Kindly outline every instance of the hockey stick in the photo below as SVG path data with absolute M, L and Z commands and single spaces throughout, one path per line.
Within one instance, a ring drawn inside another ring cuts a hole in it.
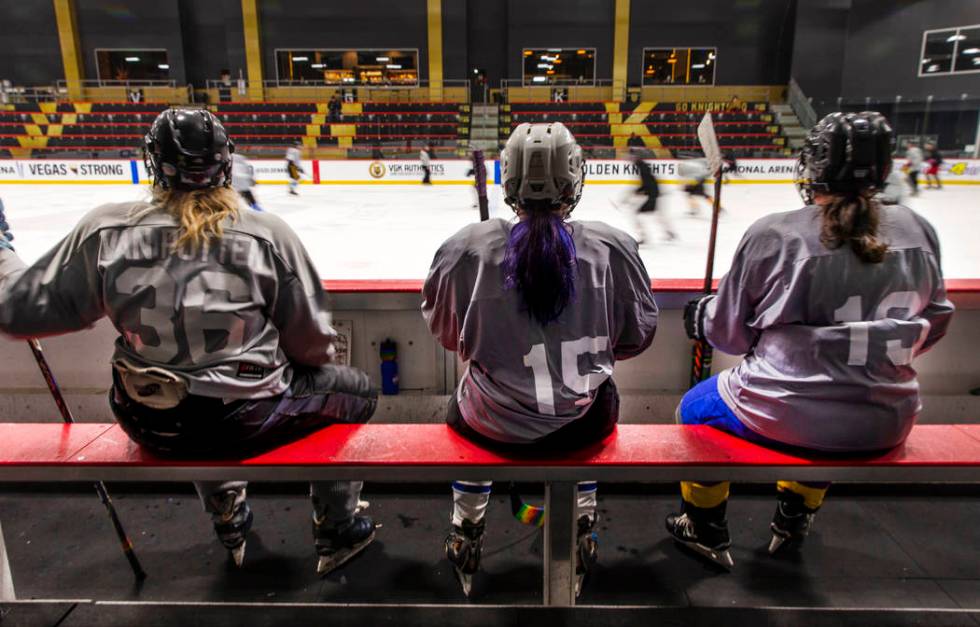
M 133 544 L 127 535 L 121 523 L 104 483 L 100 481 L 95 483 L 95 488 L 100 500 L 107 510 L 109 516 L 126 558 L 132 569 L 138 583 L 147 577 L 135 554 Z M 65 423 L 75 423 L 74 419 L 46 359 L 43 354 L 41 346 L 37 339 L 31 338 L 28 343 L 54 401 L 58 408 Z
M 475 183 L 478 200 L 480 216 L 480 221 L 485 221 L 489 220 L 489 213 L 487 191 L 487 174 L 485 160 L 483 151 L 479 150 L 474 150 L 472 154 L 473 167 L 475 178 Z
M 698 127 L 698 138 L 709 164 L 709 169 L 714 175 L 714 193 L 711 226 L 703 291 L 705 295 L 710 294 L 712 290 L 713 271 L 722 185 L 722 160 L 710 113 L 707 113 Z M 692 364 L 690 380 L 690 387 L 693 387 L 710 376 L 713 353 L 713 347 L 706 341 L 702 339 L 695 341 L 692 351 Z

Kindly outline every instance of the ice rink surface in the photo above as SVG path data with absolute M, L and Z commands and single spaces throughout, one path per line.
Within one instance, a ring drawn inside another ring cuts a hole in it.
M 290 224 L 300 236 L 324 279 L 423 279 L 438 245 L 462 226 L 478 220 L 474 189 L 463 185 L 333 185 L 302 185 L 299 196 L 288 195 L 285 185 L 259 185 L 255 191 L 261 205 Z M 85 212 L 103 203 L 146 199 L 147 187 L 130 185 L 78 185 L 10 184 L 0 186 L 18 253 L 30 264 L 59 241 Z M 702 199 L 698 215 L 691 215 L 686 196 L 677 185 L 663 185 L 659 210 L 667 214 L 680 238 L 667 244 L 658 220 L 645 218 L 646 242 L 640 249 L 650 274 L 655 279 L 703 279 L 710 225 L 710 207 Z M 941 191 L 925 190 L 907 203 L 932 223 L 940 236 L 946 278 L 980 278 L 980 219 L 980 185 L 948 186 Z M 725 273 L 739 240 L 750 223 L 767 214 L 797 209 L 803 205 L 791 184 L 730 184 L 723 187 L 715 276 Z M 586 184 L 583 197 L 572 218 L 604 221 L 637 236 L 634 209 L 639 202 L 629 185 Z M 499 200 L 499 187 L 490 188 L 492 217 L 513 218 L 513 212 Z

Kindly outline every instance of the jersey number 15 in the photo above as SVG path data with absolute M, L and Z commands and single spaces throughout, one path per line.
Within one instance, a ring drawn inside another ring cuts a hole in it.
M 578 366 L 578 357 L 585 354 L 597 354 L 608 350 L 609 340 L 607 336 L 590 337 L 586 336 L 575 340 L 561 342 L 561 383 L 577 394 L 585 396 L 594 387 L 589 384 L 596 381 L 596 375 L 580 374 Z M 532 369 L 538 412 L 543 415 L 555 415 L 555 387 L 548 364 L 545 344 L 541 343 L 532 345 L 530 352 L 523 356 L 524 367 Z M 597 385 L 606 379 L 611 374 L 611 370 L 600 375 Z

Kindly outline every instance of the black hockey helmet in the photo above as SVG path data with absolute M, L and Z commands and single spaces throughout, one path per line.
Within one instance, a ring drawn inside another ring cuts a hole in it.
M 797 165 L 796 184 L 801 196 L 807 204 L 812 204 L 814 192 L 845 194 L 882 188 L 892 166 L 893 132 L 886 118 L 878 112 L 866 111 L 858 113 L 834 113 L 826 116 L 815 125 L 804 141 Z
M 220 121 L 209 111 L 202 109 L 188 109 L 172 108 L 162 112 L 153 123 L 148 134 L 144 137 L 143 152 L 145 165 L 154 185 L 158 185 L 166 189 L 178 189 L 189 190 L 231 185 L 232 156 L 234 145 Z

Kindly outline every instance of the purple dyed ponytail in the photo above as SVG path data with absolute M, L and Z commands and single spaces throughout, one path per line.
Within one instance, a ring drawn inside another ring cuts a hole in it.
M 521 296 L 530 315 L 544 326 L 557 319 L 568 304 L 574 299 L 577 268 L 576 250 L 570 227 L 559 213 L 547 209 L 543 210 L 528 210 L 527 217 L 516 224 L 511 231 L 503 264 L 505 288 L 516 289 Z

